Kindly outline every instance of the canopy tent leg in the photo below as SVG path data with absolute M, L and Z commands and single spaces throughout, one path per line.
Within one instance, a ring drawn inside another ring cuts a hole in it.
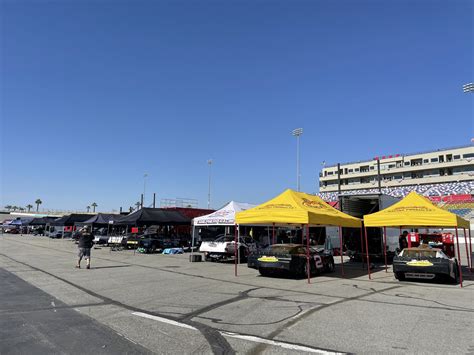
M 466 228 L 463 228 L 463 233 L 465 242 L 466 252 L 468 267 L 469 272 L 471 273 L 471 269 L 472 267 L 470 259 L 468 243 L 467 239 Z
M 370 263 L 368 248 L 368 240 L 367 229 L 364 225 L 364 232 L 366 248 L 366 257 L 368 272 L 369 279 L 371 280 Z
M 235 224 L 234 241 L 235 244 L 234 249 L 234 257 L 235 263 L 234 261 L 235 276 L 238 276 L 237 256 L 237 227 L 238 229 L 237 224 Z
M 237 247 L 237 256 L 238 264 L 239 264 L 241 259 L 240 248 L 240 228 L 237 228 L 237 242 L 238 240 Z
M 471 230 L 469 226 L 469 248 L 470 254 L 469 254 L 470 256 L 469 261 L 470 259 L 471 270 L 472 272 L 472 252 L 471 235 Z
M 193 256 L 194 245 L 195 239 L 195 227 L 192 223 L 191 228 L 192 226 L 192 236 L 191 253 L 191 262 L 193 262 L 194 261 Z
M 339 226 L 339 231 L 340 249 L 341 267 L 341 274 L 344 278 L 344 271 L 343 248 L 343 243 L 342 228 L 343 227 Z
M 458 264 L 459 278 L 460 282 L 460 286 L 462 289 L 463 285 L 462 276 L 461 257 L 459 245 L 458 233 L 458 229 L 457 226 L 455 230 L 456 232 L 456 242 L 457 246 Z
M 275 244 L 275 223 L 273 223 L 272 226 L 272 244 Z
M 362 265 L 362 269 L 364 269 L 364 261 L 363 257 L 364 251 L 363 234 L 363 229 L 361 225 L 360 230 L 360 234 L 361 250 L 361 257 Z
M 387 249 L 386 245 L 387 241 L 386 231 L 386 227 L 384 226 L 383 230 L 383 234 L 384 250 L 385 269 L 386 273 L 388 273 L 387 260 Z
M 310 277 L 311 272 L 310 271 L 310 263 L 309 246 L 309 237 L 307 239 L 306 247 L 307 245 L 306 252 L 307 272 L 308 284 L 312 283 L 311 282 Z M 309 225 L 309 223 L 307 226 L 307 232 L 309 236 Z M 302 231 L 303 233 L 303 230 Z

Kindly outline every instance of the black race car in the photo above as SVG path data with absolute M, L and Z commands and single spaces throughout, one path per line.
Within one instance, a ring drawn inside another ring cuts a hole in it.
M 153 253 L 153 252 L 162 250 L 163 246 L 162 240 L 157 236 L 156 235 L 152 235 L 150 236 L 145 236 L 140 239 L 138 243 L 138 251 L 144 253 Z
M 393 262 L 393 270 L 396 278 L 401 281 L 405 280 L 405 278 L 416 279 L 446 279 L 458 284 L 459 275 L 458 262 L 455 258 L 449 258 L 441 249 L 435 248 L 430 248 L 427 246 L 422 246 L 423 247 L 406 248 L 401 251 L 399 255 L 394 257 Z
M 306 246 L 299 244 L 275 244 L 269 246 L 261 251 L 252 253 L 248 257 L 248 267 L 258 269 L 261 275 L 264 276 L 281 272 L 288 273 L 297 276 L 303 276 L 307 275 L 307 253 Z M 311 274 L 318 274 L 324 272 L 334 272 L 334 260 L 332 255 L 324 252 L 324 250 L 317 250 L 311 247 L 309 248 L 310 263 L 310 270 Z

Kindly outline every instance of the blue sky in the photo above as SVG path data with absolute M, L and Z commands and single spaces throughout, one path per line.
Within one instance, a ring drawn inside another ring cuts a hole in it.
M 296 184 L 296 142 L 290 130 L 304 127 L 301 143 L 301 190 L 315 193 L 322 161 L 333 163 L 467 144 L 473 135 L 473 99 L 462 92 L 462 84 L 473 80 L 473 4 L 470 0 L 438 1 L 289 1 L 106 1 L 21 1 L 3 0 L 1 4 L 1 204 L 25 205 L 41 198 L 45 209 L 83 209 L 95 200 L 102 211 L 134 205 L 143 189 L 143 173 L 148 172 L 147 192 L 157 192 L 158 199 L 179 197 L 196 198 L 202 208 L 207 204 L 208 170 L 207 159 L 212 158 L 212 208 L 231 200 L 259 203 Z

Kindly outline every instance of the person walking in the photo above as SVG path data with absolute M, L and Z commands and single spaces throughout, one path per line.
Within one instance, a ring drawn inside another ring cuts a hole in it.
M 90 270 L 91 249 L 93 245 L 93 235 L 89 232 L 88 227 L 83 227 L 80 231 L 80 233 L 78 241 L 78 261 L 76 267 L 76 268 L 80 268 L 81 266 L 80 265 L 82 258 L 85 258 L 87 263 L 86 268 Z

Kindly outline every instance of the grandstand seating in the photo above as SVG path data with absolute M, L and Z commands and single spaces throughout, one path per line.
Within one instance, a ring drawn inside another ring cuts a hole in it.
M 474 180 L 467 182 L 454 182 L 438 184 L 416 185 L 397 187 L 385 187 L 381 189 L 383 194 L 402 198 L 412 191 L 416 192 L 427 197 L 444 209 L 457 214 L 464 218 L 474 218 Z M 376 188 L 373 189 L 357 190 L 342 191 L 341 195 L 377 194 L 379 190 Z M 323 192 L 318 194 L 323 200 L 330 202 L 338 200 L 338 192 Z

